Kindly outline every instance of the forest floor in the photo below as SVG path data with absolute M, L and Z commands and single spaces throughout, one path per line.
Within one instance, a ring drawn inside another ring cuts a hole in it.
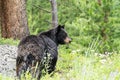
M 89 54 L 89 56 L 86 56 L 82 54 L 80 54 L 80 50 L 73 50 L 70 52 L 62 47 L 60 48 L 59 49 L 59 56 L 58 61 L 56 67 L 56 69 L 53 76 L 47 74 L 47 75 L 42 76 L 42 80 L 120 80 L 120 54 L 115 53 L 98 54 Z M 16 60 L 17 48 L 16 46 L 6 45 L 0 45 L 0 80 L 15 80 L 15 68 Z M 27 80 L 29 80 L 30 76 L 26 76 L 28 77 Z M 5 78 L 2 77 L 4 76 Z

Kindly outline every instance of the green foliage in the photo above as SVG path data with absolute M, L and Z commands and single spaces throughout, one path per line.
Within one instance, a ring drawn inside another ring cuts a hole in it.
M 70 36 L 73 40 L 71 44 L 66 46 L 60 46 L 59 55 L 59 59 L 53 76 L 47 74 L 47 75 L 42 76 L 42 80 L 80 80 L 108 80 L 112 79 L 113 80 L 119 80 L 120 78 L 120 67 L 119 69 L 120 63 L 120 58 L 119 60 L 120 54 L 120 25 L 120 1 L 118 0 L 101 0 L 101 4 L 102 5 L 98 4 L 98 0 L 57 0 L 58 10 L 58 18 L 59 24 L 65 24 L 66 27 L 65 27 Z M 47 30 L 51 28 L 51 24 L 48 22 L 51 22 L 51 13 L 47 13 L 51 10 L 51 6 L 49 0 L 27 0 L 27 9 L 28 23 L 31 34 L 37 34 L 40 32 Z M 15 41 L 11 39 L 5 39 L 1 38 L 0 40 L 0 44 L 11 44 L 18 45 L 19 41 Z M 27 74 L 26 75 L 27 79 L 31 79 L 31 75 Z M 15 80 L 12 78 L 7 78 L 5 76 L 5 80 Z M 0 76 L 0 80 L 4 78 L 1 74 Z M 104 55 L 100 53 L 108 53 Z M 109 52 L 113 54 L 109 55 L 108 54 Z M 67 48 L 69 49 L 64 49 Z
M 98 4 L 98 0 L 69 0 L 67 1 L 63 0 L 59 0 L 57 1 L 58 9 L 58 18 L 59 24 L 65 24 L 68 32 L 73 39 L 74 42 L 80 46 L 84 47 L 85 48 L 89 47 L 89 43 L 90 43 L 98 38 L 98 42 L 102 42 L 101 43 L 98 47 L 99 52 L 103 53 L 108 52 L 115 51 L 119 51 L 120 46 L 119 45 L 120 41 L 118 41 L 120 38 L 120 18 L 119 20 L 120 14 L 120 5 L 119 7 L 120 1 L 118 0 L 101 0 L 101 5 Z M 27 0 L 27 9 L 29 26 L 31 33 L 32 34 L 36 34 L 42 31 L 47 30 L 50 28 L 51 24 L 48 22 L 46 21 L 50 21 L 51 23 L 51 13 L 48 13 L 44 10 L 51 11 L 51 6 L 49 0 Z
M 119 80 L 120 78 L 120 67 L 119 69 L 120 63 L 120 58 L 119 60 L 120 54 L 115 53 L 111 53 L 110 55 L 97 54 L 97 55 L 90 54 L 90 57 L 79 54 L 80 52 L 81 54 L 80 50 L 71 50 L 69 53 L 68 50 L 66 50 L 64 46 L 60 46 L 59 53 L 59 59 L 57 64 L 56 69 L 53 74 L 55 75 L 51 75 L 47 74 L 43 76 L 42 76 L 41 80 L 49 80 L 47 79 L 52 80 L 104 80 L 102 79 L 109 80 Z M 15 79 L 11 77 L 7 77 L 0 75 L 0 80 L 4 80 L 2 79 L 9 80 L 15 80 Z M 27 73 L 25 74 L 26 76 L 26 80 L 30 80 L 31 78 L 31 75 Z M 22 80 L 25 80 L 25 78 L 22 78 Z M 36 79 L 31 79 L 33 80 L 34 80 Z
M 50 26 L 49 22 L 46 21 L 51 21 L 51 13 L 45 13 L 47 12 L 43 10 L 47 10 L 50 11 L 51 9 L 49 1 L 45 0 L 44 1 L 42 0 L 27 0 L 27 7 L 28 19 L 28 23 L 30 30 L 31 34 L 36 34 L 42 31 L 47 30 L 49 29 L 47 28 L 51 28 L 48 26 Z
M 16 80 L 14 78 L 9 76 L 5 76 L 1 74 L 0 75 L 0 80 Z
M 119 0 L 114 1 L 114 0 L 101 0 L 101 5 L 98 4 L 97 0 L 85 0 L 83 1 L 83 0 L 69 0 L 69 1 L 64 1 L 63 0 L 58 2 L 60 2 L 60 6 L 58 6 L 60 8 L 58 12 L 59 12 L 59 18 L 60 19 L 59 22 L 62 22 L 62 19 L 64 19 L 64 21 L 67 21 L 65 23 L 66 26 L 67 26 L 67 29 L 72 37 L 75 37 L 75 38 L 72 38 L 75 39 L 76 41 L 75 42 L 79 42 L 80 45 L 82 45 L 83 47 L 88 47 L 90 42 L 91 42 L 96 39 L 97 37 L 99 37 L 99 41 L 101 41 L 101 43 L 100 46 L 98 47 L 99 48 L 99 50 L 101 53 L 104 53 L 104 52 L 111 52 L 111 51 L 116 51 L 116 50 L 119 50 L 120 47 L 118 46 L 117 45 L 119 44 L 119 41 L 116 43 L 116 41 L 117 39 L 120 39 L 120 30 L 119 30 L 120 28 L 119 25 L 120 25 L 120 23 L 119 23 L 119 16 L 120 16 L 120 14 L 119 13 L 120 11 L 119 11 L 120 6 L 118 6 L 120 3 Z M 65 17 L 60 16 L 61 14 L 64 15 Z M 76 40 L 76 37 L 79 37 L 77 38 L 78 40 Z M 65 4 L 67 4 L 66 6 Z M 63 8 L 63 6 L 65 7 Z M 114 13 L 115 11 L 116 13 Z
M 19 41 L 20 40 L 16 40 L 10 39 L 0 38 L 0 45 L 3 44 L 7 44 L 14 45 L 18 45 Z

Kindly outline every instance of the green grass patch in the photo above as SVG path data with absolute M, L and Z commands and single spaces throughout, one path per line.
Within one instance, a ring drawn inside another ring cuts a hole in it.
M 19 41 L 19 40 L 10 39 L 0 38 L 0 45 L 3 44 L 16 45 L 18 45 Z
M 8 76 L 10 77 L 0 74 L 0 80 L 16 80 L 14 79 L 16 78 L 12 77 Z
M 119 52 L 113 52 L 112 54 L 108 55 L 107 55 L 96 53 L 97 51 L 97 42 L 99 41 L 95 40 L 88 46 L 90 48 L 84 47 L 83 47 L 75 42 L 73 42 L 69 45 L 65 46 L 59 46 L 59 56 L 58 61 L 56 66 L 56 70 L 53 73 L 53 75 L 46 74 L 41 77 L 41 80 L 119 80 L 120 78 L 120 58 L 119 60 L 120 55 Z M 0 44 L 5 44 L 18 45 L 19 41 L 19 40 L 7 39 L 1 38 L 0 40 Z M 11 77 L 3 76 L 5 75 L 0 75 L 0 80 L 15 80 L 15 78 Z M 26 74 L 26 80 L 30 80 L 31 76 L 32 75 Z M 85 53 L 85 51 L 87 53 L 87 57 Z M 22 80 L 25 80 L 23 77 Z M 34 78 L 33 80 L 35 80 Z
M 43 76 L 42 76 L 41 80 L 119 80 L 120 78 L 120 58 L 119 60 L 120 54 L 118 54 L 114 52 L 113 54 L 109 55 L 102 55 L 104 54 L 98 55 L 93 55 L 93 54 L 90 56 L 86 56 L 82 54 L 80 54 L 78 50 L 74 51 L 68 52 L 67 51 L 64 47 L 61 47 L 60 51 L 59 49 L 59 57 L 58 62 L 56 68 L 56 70 L 54 72 L 52 76 L 48 74 Z M 29 75 L 26 76 L 27 80 L 30 80 L 31 76 Z M 4 79 L 7 80 L 13 80 L 15 79 L 9 78 Z M 0 75 L 0 80 L 2 80 L 3 76 Z M 23 78 L 22 80 L 24 80 Z

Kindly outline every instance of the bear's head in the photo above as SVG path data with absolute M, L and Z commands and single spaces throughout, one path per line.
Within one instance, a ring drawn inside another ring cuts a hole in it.
M 62 44 L 67 44 L 71 42 L 71 38 L 69 38 L 67 33 L 64 28 L 64 24 L 63 26 L 59 25 L 59 26 L 53 29 L 49 30 L 45 32 L 40 33 L 40 35 L 45 35 L 55 42 L 57 45 Z
M 56 29 L 56 40 L 58 44 L 67 44 L 71 42 L 71 38 L 69 38 L 67 33 L 64 28 L 64 24 L 63 26 L 59 25 Z

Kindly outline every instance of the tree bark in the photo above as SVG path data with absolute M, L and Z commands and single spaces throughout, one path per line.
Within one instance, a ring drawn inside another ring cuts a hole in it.
M 98 3 L 101 7 L 101 0 L 98 0 Z
M 57 27 L 58 26 L 58 22 L 57 11 L 57 5 L 56 0 L 50 0 L 51 5 L 52 9 L 52 25 L 53 27 Z
M 2 5 L 1 0 L 0 1 L 0 25 L 1 23 L 1 14 L 2 10 L 1 12 L 2 8 L 1 3 Z M 1 24 L 0 27 L 1 28 Z M 1 33 L 1 29 L 0 30 Z
M 29 31 L 28 26 L 26 12 L 26 0 L 1 0 L 1 33 L 3 38 L 7 38 L 20 39 L 28 35 L 29 35 Z

